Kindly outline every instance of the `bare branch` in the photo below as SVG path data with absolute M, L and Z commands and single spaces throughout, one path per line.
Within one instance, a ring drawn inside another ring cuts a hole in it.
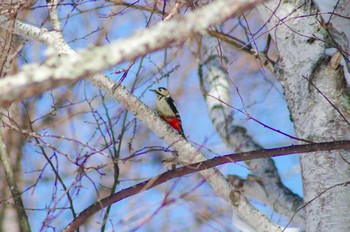
M 329 142 L 301 145 L 295 145 L 271 149 L 267 149 L 249 152 L 246 152 L 234 154 L 230 154 L 223 156 L 219 156 L 208 160 L 193 164 L 186 165 L 186 166 L 165 172 L 160 175 L 131 187 L 124 189 L 101 200 L 91 205 L 80 213 L 78 217 L 69 224 L 63 231 L 66 232 L 73 232 L 88 218 L 102 209 L 112 204 L 152 188 L 170 180 L 190 174 L 212 168 L 223 164 L 242 161 L 252 160 L 271 157 L 275 157 L 299 153 L 307 153 L 319 151 L 325 151 L 345 149 L 350 149 L 350 141 L 336 141 L 334 142 Z
M 15 203 L 20 225 L 21 231 L 26 232 L 27 232 L 31 231 L 28 219 L 21 196 L 21 194 L 18 188 L 14 177 L 14 173 L 12 168 L 8 153 L 7 154 L 6 146 L 4 142 L 1 133 L 0 135 L 0 156 L 1 162 L 3 166 L 8 184 L 10 189 Z
M 2 89 L 0 96 L 0 105 L 8 104 L 25 98 L 31 96 L 39 94 L 52 88 L 71 83 L 106 69 L 124 61 L 133 60 L 139 57 L 168 46 L 171 43 L 181 41 L 197 33 L 202 33 L 211 26 L 222 22 L 235 15 L 264 1 L 265 0 L 241 0 L 238 4 L 236 0 L 218 1 L 176 19 L 158 23 L 158 25 L 150 29 L 146 29 L 138 32 L 133 36 L 113 42 L 105 46 L 92 48 L 82 52 L 77 56 L 66 57 L 58 56 L 51 56 L 43 65 L 35 64 L 31 64 L 25 67 L 23 71 L 0 81 L 0 89 Z M 15 33 L 19 33 L 27 37 L 38 39 L 56 47 L 63 44 L 54 45 L 53 38 L 49 35 L 54 33 L 38 29 L 33 30 L 32 26 L 16 21 L 15 26 Z M 0 25 L 4 28 L 8 28 L 9 24 L 8 18 L 4 16 L 0 16 Z M 68 52 L 67 45 L 61 46 Z
M 46 2 L 48 2 L 48 8 L 51 21 L 52 24 L 55 31 L 59 32 L 61 29 L 61 24 L 59 20 L 58 14 L 57 13 L 58 1 L 56 0 L 51 0 Z

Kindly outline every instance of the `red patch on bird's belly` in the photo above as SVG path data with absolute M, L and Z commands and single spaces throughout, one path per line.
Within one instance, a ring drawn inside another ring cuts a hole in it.
M 166 122 L 172 127 L 179 132 L 181 132 L 181 124 L 179 119 L 175 117 L 163 117 L 161 116 L 162 119 Z

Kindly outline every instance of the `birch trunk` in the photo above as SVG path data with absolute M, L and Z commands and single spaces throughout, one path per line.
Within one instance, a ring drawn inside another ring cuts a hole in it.
M 297 136 L 315 142 L 330 140 L 350 139 L 350 126 L 346 120 L 349 116 L 348 93 L 342 66 L 334 70 L 330 67 L 330 57 L 326 56 L 325 51 L 329 43 L 329 33 L 320 24 L 316 17 L 311 15 L 317 11 L 316 7 L 309 2 L 305 4 L 299 1 L 293 2 L 271 1 L 259 7 L 259 11 L 264 21 L 268 22 L 267 26 L 278 48 L 279 60 L 275 67 L 275 75 L 283 87 Z M 321 152 L 316 155 L 301 155 L 300 159 L 302 171 L 304 199 L 306 214 L 306 231 L 350 231 L 350 225 L 347 218 L 350 213 L 350 188 L 338 184 L 348 181 L 350 177 L 349 166 L 350 155 L 348 151 L 338 151 L 334 152 Z

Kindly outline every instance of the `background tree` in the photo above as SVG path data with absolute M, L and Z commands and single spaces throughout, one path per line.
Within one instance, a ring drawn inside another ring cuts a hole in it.
M 301 148 L 303 152 L 323 150 L 314 143 L 345 140 L 349 137 L 347 76 L 348 62 L 349 4 L 345 1 L 333 1 L 316 5 L 311 1 L 230 1 L 207 2 L 181 1 L 125 2 L 121 1 L 99 2 L 84 1 L 80 2 L 38 1 L 32 3 L 17 1 L 4 2 L 0 10 L 1 40 L 0 83 L 1 127 L 2 137 L 0 154 L 10 192 L 2 182 L 0 223 L 3 229 L 16 222 L 11 215 L 18 214 L 18 230 L 61 230 L 69 224 L 65 231 L 78 230 L 208 230 L 279 231 L 286 226 L 300 227 L 308 231 L 350 231 L 347 219 L 350 209 L 347 184 L 349 180 L 349 153 L 337 143 L 327 151 L 302 155 L 300 161 L 304 188 L 301 193 L 301 181 L 292 181 L 286 175 L 286 170 L 298 179 L 298 162 L 296 157 L 253 159 L 243 164 L 232 164 L 210 169 L 187 164 L 203 161 L 208 157 L 229 152 L 248 151 L 297 143 L 312 144 Z M 168 87 L 177 102 L 190 143 L 183 140 L 142 102 L 154 107 L 155 97 L 147 91 L 158 86 Z M 161 160 L 175 157 L 185 168 L 156 176 L 167 170 Z M 201 175 L 183 175 L 199 170 Z

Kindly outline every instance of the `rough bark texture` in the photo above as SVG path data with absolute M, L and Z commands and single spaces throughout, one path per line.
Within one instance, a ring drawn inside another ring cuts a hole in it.
M 280 58 L 275 68 L 276 77 L 282 84 L 295 128 L 298 137 L 317 142 L 333 139 L 349 139 L 350 134 L 349 125 L 337 110 L 341 111 L 345 118 L 349 118 L 348 95 L 342 67 L 336 70 L 331 70 L 329 66 L 330 58 L 325 56 L 325 48 L 330 45 L 324 41 L 328 41 L 326 30 L 320 25 L 315 16 L 303 17 L 298 17 L 315 13 L 317 9 L 309 1 L 305 4 L 299 1 L 293 2 L 270 1 L 266 5 L 259 8 L 259 12 L 266 21 L 272 37 L 276 42 Z M 327 189 L 335 185 L 346 181 L 350 178 L 349 165 L 343 159 L 350 160 L 349 151 L 339 152 L 321 152 L 315 156 L 301 155 L 301 161 L 302 173 L 303 177 L 304 203 L 308 203 L 315 198 L 317 198 L 306 206 L 306 231 L 350 231 L 350 225 L 347 218 L 350 213 L 350 203 L 349 199 L 350 189 L 344 186 Z
M 348 216 L 350 212 L 350 202 L 349 198 L 350 190 L 347 186 L 336 187 L 327 191 L 322 195 L 318 197 L 324 190 L 334 185 L 348 181 L 350 176 L 350 165 L 343 159 L 350 161 L 350 156 L 349 151 L 335 151 L 331 152 L 323 152 L 316 156 L 301 155 L 301 161 L 305 198 L 306 203 L 316 197 L 316 200 L 306 207 L 307 219 L 307 228 L 311 231 L 350 231 L 350 225 L 348 222 Z M 301 117 L 305 119 L 304 123 L 296 125 L 296 129 L 301 136 L 307 137 L 313 141 L 320 141 L 330 139 L 348 139 L 350 135 L 349 130 L 349 126 L 334 108 L 325 99 L 315 88 L 311 87 L 306 101 L 308 102 L 308 108 L 303 114 L 301 111 Z M 343 94 L 348 95 L 344 92 L 346 86 L 343 73 L 338 70 L 334 71 L 329 69 L 328 64 L 329 59 L 323 59 L 318 64 L 313 75 L 312 81 L 323 94 L 345 114 L 346 118 L 349 118 L 348 109 L 344 108 L 343 103 L 348 104 L 344 101 Z

